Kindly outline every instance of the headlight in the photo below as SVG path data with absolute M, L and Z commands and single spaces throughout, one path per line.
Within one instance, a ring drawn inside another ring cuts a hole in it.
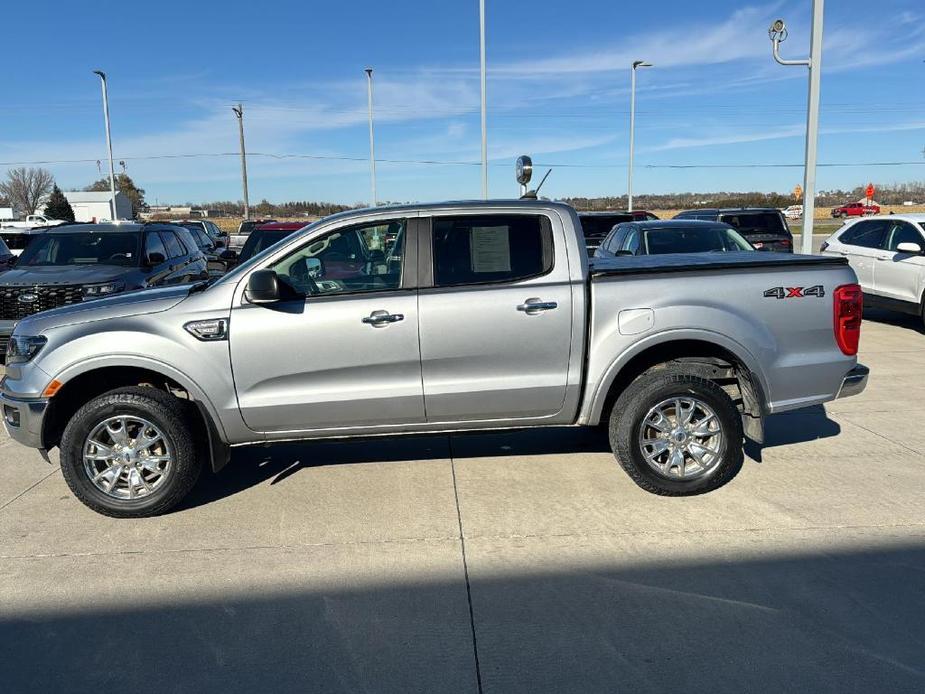
M 6 364 L 24 363 L 30 361 L 42 348 L 47 342 L 47 338 L 43 336 L 23 336 L 13 335 L 10 339 L 7 347 L 6 360 Z
M 122 282 L 109 282 L 111 283 L 106 283 L 87 285 L 82 288 L 83 295 L 86 297 L 98 297 L 120 292 L 125 289 L 125 284 Z

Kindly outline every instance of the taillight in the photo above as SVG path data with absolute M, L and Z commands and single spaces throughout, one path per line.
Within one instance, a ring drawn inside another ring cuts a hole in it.
M 840 349 L 845 355 L 852 356 L 856 355 L 858 351 L 862 317 L 863 297 L 859 284 L 840 285 L 834 292 L 834 332 L 836 341 Z

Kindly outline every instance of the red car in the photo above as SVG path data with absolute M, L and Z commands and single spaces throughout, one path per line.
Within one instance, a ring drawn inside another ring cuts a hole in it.
M 834 218 L 854 217 L 867 216 L 879 214 L 881 210 L 880 206 L 875 204 L 867 205 L 860 202 L 852 202 L 832 210 L 831 215 Z

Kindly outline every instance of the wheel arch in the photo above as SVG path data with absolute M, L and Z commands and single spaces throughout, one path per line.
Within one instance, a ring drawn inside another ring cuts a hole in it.
M 230 455 L 221 422 L 211 402 L 193 381 L 176 369 L 152 359 L 110 359 L 104 358 L 75 365 L 61 372 L 55 379 L 62 384 L 51 399 L 42 423 L 42 447 L 47 450 L 58 445 L 65 427 L 77 410 L 87 402 L 109 391 L 128 386 L 150 386 L 190 402 L 190 419 L 196 438 L 208 451 L 213 471 L 217 471 L 227 463 Z
M 586 423 L 596 425 L 607 419 L 618 397 L 637 377 L 656 366 L 676 364 L 705 378 L 727 384 L 733 384 L 738 388 L 744 429 L 749 437 L 759 442 L 762 438 L 761 421 L 767 410 L 767 389 L 761 372 L 754 357 L 742 346 L 720 335 L 703 331 L 661 335 L 644 343 L 639 343 L 612 362 L 587 406 Z

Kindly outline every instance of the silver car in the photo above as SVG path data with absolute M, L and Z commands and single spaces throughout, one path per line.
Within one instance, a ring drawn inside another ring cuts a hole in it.
M 825 255 L 846 257 L 856 273 L 864 294 L 865 304 L 917 316 L 925 322 L 925 221 L 924 214 L 908 214 L 859 219 L 845 225 L 822 244 L 821 251 Z

